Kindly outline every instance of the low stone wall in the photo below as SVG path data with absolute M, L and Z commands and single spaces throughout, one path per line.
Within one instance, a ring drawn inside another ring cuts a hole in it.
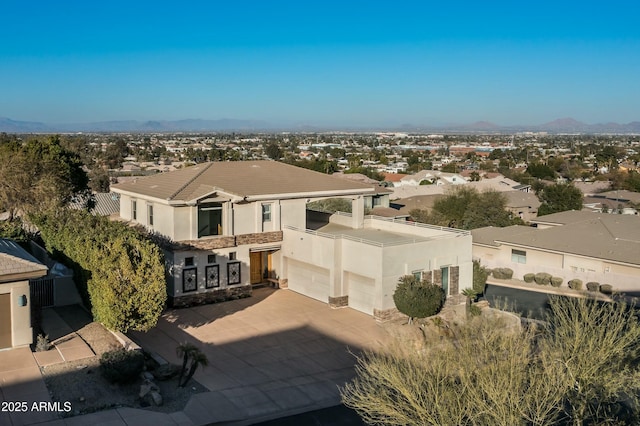
M 250 297 L 252 293 L 252 289 L 251 285 L 240 286 L 221 289 L 216 289 L 211 291 L 194 293 L 178 296 L 180 297 L 169 297 L 169 306 L 176 308 L 182 308 L 206 304 L 216 303 L 230 300 L 234 300 L 242 298 Z
M 390 309 L 382 310 L 374 309 L 373 315 L 375 320 L 379 322 L 386 322 L 395 320 L 400 319 L 407 319 L 408 321 L 408 316 L 399 312 L 395 307 Z

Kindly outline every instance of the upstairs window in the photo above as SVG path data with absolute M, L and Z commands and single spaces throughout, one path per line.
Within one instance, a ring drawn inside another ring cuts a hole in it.
M 223 231 L 222 224 L 222 203 L 206 203 L 198 206 L 198 238 L 202 237 L 218 235 L 222 235 Z
M 132 216 L 132 220 L 137 220 L 137 202 L 136 200 L 132 200 L 131 205 Z
M 153 216 L 153 205 L 149 205 L 147 206 L 148 220 L 148 224 L 149 226 L 153 226 L 154 225 Z
M 265 222 L 270 222 L 271 220 L 271 204 L 262 204 L 262 221 Z
M 516 263 L 525 264 L 526 264 L 526 251 L 512 249 L 512 262 Z

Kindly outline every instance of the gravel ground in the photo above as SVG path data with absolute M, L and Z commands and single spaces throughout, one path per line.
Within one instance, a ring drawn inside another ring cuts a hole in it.
M 169 413 L 182 410 L 193 394 L 208 390 L 192 379 L 186 388 L 178 388 L 176 379 L 156 382 L 164 401 L 162 406 L 150 405 L 148 401 L 142 400 L 138 396 L 142 379 L 126 385 L 118 385 L 112 384 L 102 377 L 99 368 L 100 356 L 107 351 L 122 348 L 117 339 L 100 324 L 91 321 L 90 315 L 79 306 L 55 308 L 58 315 L 74 329 L 78 334 L 92 349 L 97 355 L 90 358 L 57 364 L 41 368 L 45 382 L 54 401 L 71 402 L 73 410 L 65 416 L 83 414 L 121 406 L 140 408 Z M 149 359 L 146 368 L 152 373 L 156 365 L 154 361 Z

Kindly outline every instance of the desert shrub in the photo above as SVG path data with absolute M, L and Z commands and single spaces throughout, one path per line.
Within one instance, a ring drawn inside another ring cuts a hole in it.
M 560 277 L 552 277 L 551 280 L 551 285 L 554 287 L 560 287 L 563 281 L 564 280 Z
M 534 280 L 535 274 L 531 273 L 524 274 L 524 278 L 523 276 L 524 281 L 528 283 L 532 283 Z
M 474 317 L 477 316 L 481 315 L 481 311 L 480 307 L 475 304 L 474 304 L 470 306 L 469 311 L 470 315 Z
M 608 284 L 601 284 L 599 287 L 599 291 L 604 294 L 612 294 L 613 290 L 613 289 L 612 285 Z
M 534 279 L 537 284 L 542 285 L 549 285 L 551 281 L 552 276 L 551 275 L 547 273 L 542 272 L 540 273 L 536 273 Z
M 587 282 L 586 285 L 587 290 L 590 291 L 594 292 L 598 291 L 600 286 L 598 282 Z
M 497 268 L 493 269 L 493 277 L 497 279 L 511 279 L 513 276 L 513 270 L 509 268 Z
M 582 280 L 578 279 L 573 279 L 568 282 L 569 289 L 570 288 L 576 290 L 582 290 L 582 286 L 583 284 Z
M 476 295 L 483 294 L 485 289 L 486 281 L 490 272 L 489 270 L 481 265 L 479 261 L 473 261 L 473 289 L 476 293 Z
M 100 370 L 103 376 L 111 383 L 128 383 L 132 381 L 142 372 L 144 364 L 144 355 L 141 351 L 120 349 L 113 351 L 105 352 L 100 359 Z
M 36 342 L 36 346 L 35 348 L 36 352 L 40 352 L 47 351 L 51 348 L 51 346 L 48 335 L 38 334 Z
M 407 275 L 400 278 L 399 282 L 393 295 L 393 299 L 397 309 L 402 313 L 412 318 L 423 318 L 435 315 L 440 311 L 444 303 L 446 297 L 443 289 L 438 285 L 429 283 L 425 281 L 420 281 L 412 275 Z

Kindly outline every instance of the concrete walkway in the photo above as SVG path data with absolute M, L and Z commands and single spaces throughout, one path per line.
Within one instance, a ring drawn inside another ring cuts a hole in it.
M 0 404 L 2 408 L 0 412 L 0 425 L 7 426 L 13 426 L 37 424 L 57 418 L 54 413 L 40 410 L 40 403 L 51 402 L 50 396 L 42 378 L 39 368 L 32 355 L 30 347 L 0 351 Z M 33 403 L 37 404 L 34 409 Z
M 388 338 L 372 317 L 348 308 L 333 310 L 326 304 L 287 290 L 265 289 L 256 290 L 251 298 L 187 309 L 171 310 L 165 313 L 155 328 L 147 333 L 131 333 L 131 337 L 145 349 L 173 363 L 180 363 L 174 350 L 179 343 L 188 342 L 196 345 L 208 356 L 209 366 L 197 372 L 195 378 L 211 391 L 193 396 L 182 411 L 170 414 L 157 413 L 139 409 L 121 408 L 46 423 L 47 425 L 70 426 L 92 424 L 125 425 L 203 425 L 215 423 L 243 425 L 333 406 L 340 403 L 339 388 L 354 377 L 355 352 L 380 347 Z
M 49 337 L 53 348 L 47 351 L 39 352 L 34 352 L 33 355 L 38 365 L 42 367 L 67 361 L 73 361 L 94 356 L 95 354 L 83 339 L 56 313 L 54 309 L 42 309 L 42 325 L 44 333 Z

